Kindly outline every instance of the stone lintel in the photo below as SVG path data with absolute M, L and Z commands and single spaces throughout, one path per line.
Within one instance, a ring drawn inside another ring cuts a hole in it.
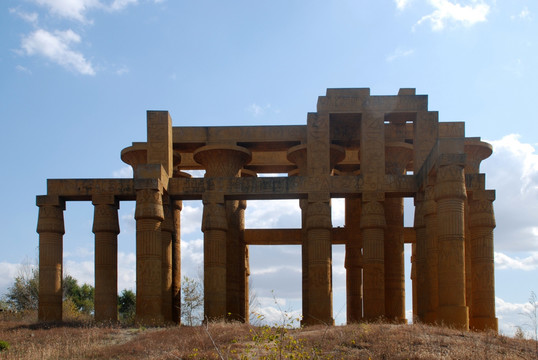
M 290 147 L 290 143 L 306 142 L 306 125 L 283 125 L 281 126 L 240 126 L 218 127 L 173 127 L 172 131 L 174 145 L 181 149 L 192 151 L 196 148 L 215 141 L 238 143 L 245 143 L 244 147 L 249 144 L 263 150 L 285 150 Z
M 65 200 L 59 196 L 57 195 L 40 195 L 36 196 L 36 204 L 38 207 L 45 206 L 52 206 L 61 207 L 64 211 L 65 209 Z
M 221 192 L 207 191 L 209 192 L 204 192 L 202 196 L 202 200 L 204 205 L 214 203 L 220 204 L 224 204 L 225 200 L 224 194 L 225 193 Z
M 448 138 L 439 138 L 437 145 L 439 147 L 438 154 L 460 154 L 464 153 L 464 144 L 465 140 L 463 137 L 459 138 L 452 137 Z
M 244 237 L 246 245 L 302 245 L 301 229 L 246 229 Z M 352 238 L 356 236 L 356 233 L 344 227 L 334 227 L 331 231 L 332 245 L 345 245 L 348 238 Z M 404 227 L 404 243 L 409 244 L 414 244 L 416 241 L 416 234 L 414 228 Z
M 381 202 L 385 200 L 385 193 L 383 192 L 370 191 L 366 192 L 363 192 L 362 197 L 363 202 L 366 202 L 377 201 Z
M 168 111 L 147 111 L 147 164 L 161 164 L 163 167 L 165 172 L 171 177 L 173 172 L 173 149 L 172 120 Z
M 414 88 L 400 88 L 398 92 L 398 96 L 406 95 L 408 96 L 412 96 L 416 95 L 416 89 Z
M 308 201 L 309 203 L 318 202 L 329 202 L 331 197 L 330 198 L 330 193 L 321 191 L 313 191 L 308 193 Z
M 93 194 L 99 194 L 103 193 L 114 194 L 120 200 L 135 200 L 136 196 L 133 179 L 47 179 L 47 192 L 52 196 L 60 196 L 63 200 L 74 201 L 91 201 Z
M 317 108 L 317 112 L 327 112 L 331 113 L 348 112 L 360 113 L 369 111 L 396 112 L 406 112 L 427 111 L 428 103 L 428 95 L 407 95 L 385 96 L 370 96 L 360 89 L 339 89 L 338 95 L 335 91 L 328 91 L 326 96 L 322 96 L 318 97 Z M 359 90 L 354 93 L 353 90 Z
M 100 193 L 102 194 L 93 194 L 92 197 L 92 204 L 95 205 L 114 205 L 118 207 L 119 209 L 119 202 L 117 198 L 112 194 Z

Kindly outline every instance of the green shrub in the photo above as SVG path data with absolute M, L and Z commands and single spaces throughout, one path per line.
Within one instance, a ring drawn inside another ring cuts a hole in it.
M 9 349 L 10 345 L 7 341 L 4 341 L 0 340 L 0 352 L 3 351 L 7 351 Z

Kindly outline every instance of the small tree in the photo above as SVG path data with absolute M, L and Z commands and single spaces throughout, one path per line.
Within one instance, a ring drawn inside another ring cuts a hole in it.
M 77 311 L 83 314 L 89 315 L 93 313 L 94 309 L 94 295 L 95 291 L 94 287 L 90 285 L 85 283 L 81 286 L 78 285 L 78 281 L 70 275 L 66 275 L 63 280 L 63 295 L 64 301 L 68 299 L 72 301 Z
M 203 287 L 201 281 L 184 276 L 182 282 L 181 291 L 181 312 L 182 324 L 190 326 L 197 325 L 201 323 L 203 319 L 203 306 L 204 302 L 203 297 Z
M 136 295 L 132 290 L 124 289 L 118 298 L 118 304 L 120 319 L 125 322 L 130 322 L 134 320 L 136 305 Z
M 28 262 L 22 264 L 12 286 L 8 288 L 8 292 L 5 296 L 5 300 L 9 308 L 17 311 L 30 310 L 35 310 L 38 308 L 39 278 L 39 270 Z

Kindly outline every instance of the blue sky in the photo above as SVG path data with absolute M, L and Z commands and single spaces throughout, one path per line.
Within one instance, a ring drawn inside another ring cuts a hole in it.
M 2 112 L 0 147 L 3 158 L 1 170 L 0 245 L 0 294 L 10 285 L 21 262 L 35 262 L 37 247 L 35 196 L 46 192 L 46 178 L 130 177 L 129 169 L 120 161 L 119 152 L 134 141 L 146 141 L 146 109 L 170 110 L 174 125 L 250 125 L 305 124 L 307 111 L 315 111 L 317 98 L 330 87 L 370 87 L 372 95 L 393 95 L 402 87 L 415 87 L 419 94 L 429 94 L 429 109 L 439 111 L 441 121 L 466 121 L 466 136 L 480 136 L 494 145 L 494 155 L 482 163 L 482 171 L 487 173 L 487 187 L 497 189 L 496 264 L 497 311 L 502 332 L 509 333 L 527 321 L 521 315 L 531 290 L 538 291 L 538 121 L 535 109 L 538 78 L 538 5 L 535 1 L 501 0 L 292 1 L 52 0 L 5 0 L 0 7 L 0 108 Z M 298 246 L 274 249 L 252 248 L 252 281 L 267 316 L 278 314 L 272 299 L 271 289 L 283 308 L 300 312 L 300 259 Z M 64 264 L 67 271 L 83 281 L 93 282 L 93 261 L 92 206 L 88 203 L 67 203 Z M 202 252 L 199 203 L 186 201 L 183 216 L 183 273 L 196 277 Z M 299 227 L 297 203 L 274 203 L 272 207 L 250 201 L 247 212 L 247 227 Z M 121 203 L 119 288 L 134 286 L 134 238 L 133 203 Z M 334 247 L 335 317 L 345 318 L 342 248 Z M 343 216 L 341 203 L 334 202 L 334 225 L 341 224 Z

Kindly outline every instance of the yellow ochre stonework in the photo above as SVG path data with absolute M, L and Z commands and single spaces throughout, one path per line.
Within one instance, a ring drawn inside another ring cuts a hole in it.
M 249 245 L 302 245 L 303 325 L 334 324 L 332 292 L 332 244 L 346 244 L 347 322 L 382 320 L 405 324 L 404 242 L 412 244 L 412 270 L 413 320 L 448 325 L 460 329 L 499 330 L 495 310 L 493 244 L 495 190 L 485 189 L 485 175 L 480 173 L 480 162 L 492 154 L 492 147 L 478 138 L 466 138 L 463 122 L 439 122 L 437 112 L 428 110 L 428 95 L 415 95 L 415 89 L 401 89 L 395 96 L 372 96 L 369 89 L 327 89 L 326 95 L 318 97 L 317 112 L 307 113 L 306 125 L 265 126 L 173 127 L 168 111 L 147 111 L 147 142 L 135 142 L 121 152 L 122 160 L 133 167 L 133 179 L 51 179 L 47 181 L 47 195 L 37 196 L 40 270 L 39 321 L 62 321 L 61 279 L 64 225 L 63 216 L 66 201 L 92 201 L 94 206 L 95 262 L 95 320 L 117 321 L 117 261 L 118 209 L 121 201 L 136 201 L 136 321 L 142 324 L 180 323 L 180 237 L 182 200 L 203 200 L 204 263 L 204 309 L 206 318 L 248 321 Z M 302 216 L 302 229 L 245 229 L 244 215 L 248 200 L 299 199 Z M 331 198 L 345 198 L 345 227 L 333 229 L 331 217 Z M 405 228 L 403 222 L 405 197 L 415 199 L 415 227 Z M 203 178 L 192 177 L 184 170 L 206 170 Z M 262 173 L 281 173 L 289 176 L 257 177 Z

